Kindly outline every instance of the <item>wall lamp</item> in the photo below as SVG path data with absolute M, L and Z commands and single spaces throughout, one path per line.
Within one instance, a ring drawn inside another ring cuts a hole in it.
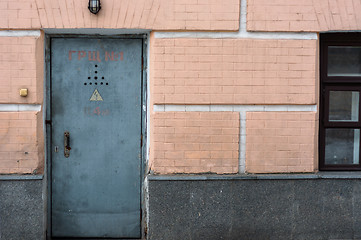
M 91 13 L 96 14 L 100 11 L 101 7 L 100 0 L 89 0 L 88 6 L 88 10 L 89 9 Z

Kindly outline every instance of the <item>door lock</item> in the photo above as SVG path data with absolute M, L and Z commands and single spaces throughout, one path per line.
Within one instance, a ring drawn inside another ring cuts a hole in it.
M 64 134 L 64 155 L 67 159 L 69 157 L 71 148 L 70 145 L 70 133 L 67 131 L 65 131 Z

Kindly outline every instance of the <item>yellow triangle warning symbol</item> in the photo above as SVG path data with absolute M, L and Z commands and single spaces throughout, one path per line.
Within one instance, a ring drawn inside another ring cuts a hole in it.
M 90 99 L 90 101 L 103 101 L 103 99 L 101 95 L 100 94 L 97 89 L 95 89 Z

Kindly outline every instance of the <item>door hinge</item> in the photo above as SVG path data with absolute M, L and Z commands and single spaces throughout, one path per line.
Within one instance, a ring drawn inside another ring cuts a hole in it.
M 45 120 L 45 124 L 47 124 L 51 125 L 52 123 L 52 121 L 50 120 Z
M 140 144 L 141 148 L 143 145 L 143 135 L 141 133 Z

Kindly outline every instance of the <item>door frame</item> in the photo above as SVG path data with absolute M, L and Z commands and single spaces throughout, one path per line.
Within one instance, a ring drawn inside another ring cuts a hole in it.
M 109 35 L 67 34 L 46 34 L 44 43 L 45 45 L 45 70 L 44 93 L 44 107 L 45 111 L 44 115 L 45 147 L 45 168 L 44 173 L 45 185 L 44 190 L 46 198 L 44 206 L 44 219 L 45 227 L 44 231 L 45 239 L 62 239 L 60 238 L 52 238 L 51 205 L 52 181 L 52 147 L 51 149 L 52 138 L 51 134 L 52 130 L 51 101 L 51 39 L 56 38 L 76 38 L 93 39 L 97 38 L 104 39 L 142 39 L 142 68 L 141 88 L 142 96 L 140 109 L 141 113 L 141 154 L 140 193 L 141 197 L 140 201 L 141 223 L 141 239 L 146 239 L 147 225 L 146 218 L 147 214 L 146 203 L 146 195 L 147 191 L 145 181 L 146 173 L 148 170 L 148 165 L 146 160 L 147 154 L 147 114 L 148 110 L 147 97 L 147 65 L 148 41 L 149 37 L 148 34 L 129 34 Z

